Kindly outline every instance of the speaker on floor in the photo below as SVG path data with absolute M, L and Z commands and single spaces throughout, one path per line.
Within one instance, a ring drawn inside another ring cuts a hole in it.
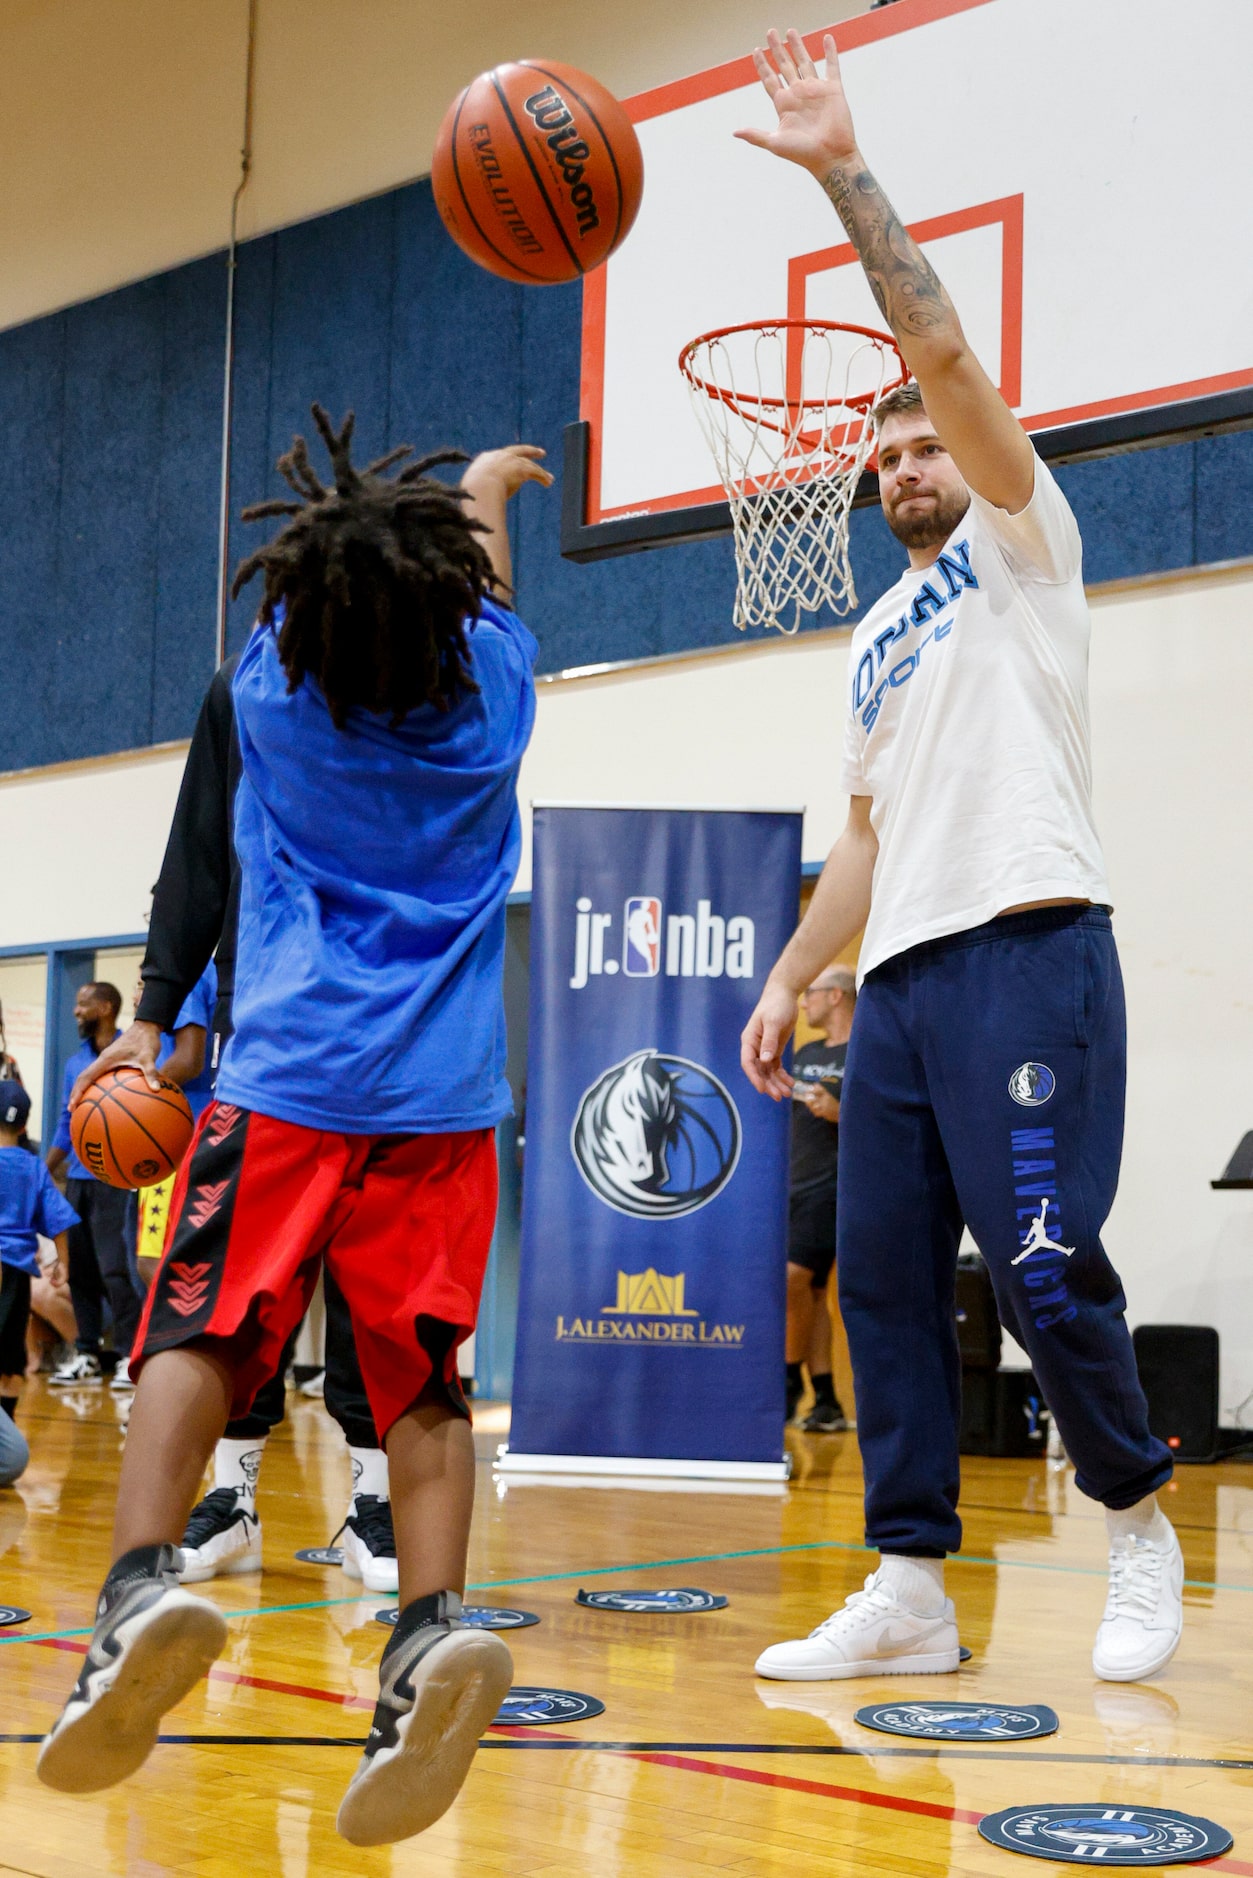
M 963 1371 L 995 1371 L 1001 1362 L 1002 1332 L 990 1275 L 983 1257 L 976 1252 L 960 1256 L 957 1262 L 955 1297 L 958 1343 Z
M 1216 1459 L 1220 1449 L 1219 1420 L 1219 1334 L 1212 1327 L 1188 1325 L 1140 1325 L 1133 1333 L 1133 1345 L 1141 1382 L 1147 1399 L 1150 1430 L 1165 1442 L 1180 1461 L 1208 1462 Z
M 962 1454 L 1008 1458 L 1025 1458 L 1045 1454 L 1047 1447 L 1047 1409 L 1031 1370 L 963 1368 L 959 1450 Z

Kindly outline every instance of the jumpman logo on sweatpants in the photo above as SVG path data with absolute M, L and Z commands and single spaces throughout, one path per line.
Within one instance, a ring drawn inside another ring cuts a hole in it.
M 1021 1263 L 1033 1253 L 1041 1250 L 1061 1253 L 1068 1257 L 1073 1255 L 1074 1249 L 1063 1246 L 1049 1238 L 1044 1223 L 1050 1200 L 1047 1196 L 1042 1201 L 1039 1217 L 1033 1217 L 1028 1238 L 1018 1256 L 1011 1261 L 1012 1267 Z

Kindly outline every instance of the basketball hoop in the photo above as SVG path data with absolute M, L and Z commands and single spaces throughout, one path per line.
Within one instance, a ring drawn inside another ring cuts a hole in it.
M 848 551 L 849 518 L 856 489 L 874 443 L 869 414 L 877 400 L 909 377 L 904 360 L 891 336 L 866 328 L 824 320 L 784 319 L 716 329 L 689 342 L 678 362 L 731 506 L 738 576 L 734 621 L 739 629 L 759 625 L 794 633 L 803 612 L 816 613 L 824 604 L 840 615 L 857 605 Z M 780 617 L 791 607 L 791 624 Z

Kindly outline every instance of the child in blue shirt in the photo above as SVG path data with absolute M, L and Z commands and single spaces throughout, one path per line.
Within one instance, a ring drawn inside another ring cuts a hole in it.
M 43 1160 L 19 1145 L 30 1113 L 30 1097 L 19 1082 L 4 1079 L 0 1084 L 0 1419 L 0 1485 L 8 1484 L 22 1468 L 13 1469 L 15 1459 L 21 1457 L 26 1446 L 13 1428 L 18 1399 L 26 1381 L 26 1330 L 30 1312 L 31 1276 L 39 1274 L 38 1236 L 53 1240 L 62 1266 L 67 1257 L 66 1233 L 78 1223 L 78 1215 L 57 1189 Z
M 425 1829 L 451 1805 L 512 1677 L 511 1657 L 500 1639 L 460 1621 L 476 1461 L 455 1351 L 474 1326 L 496 1210 L 494 1125 L 508 1110 L 503 1003 L 505 904 L 521 851 L 516 779 L 534 720 L 534 639 L 511 609 L 506 503 L 525 482 L 551 483 L 535 448 L 516 444 L 475 458 L 456 491 L 427 474 L 447 453 L 383 476 L 407 448 L 359 471 L 350 459 L 351 416 L 340 432 L 313 406 L 335 475 L 324 487 L 300 438 L 279 465 L 297 500 L 259 504 L 245 519 L 284 515 L 288 524 L 240 569 L 235 586 L 263 571 L 266 599 L 232 684 L 243 769 L 235 800 L 235 847 L 242 869 L 232 1036 L 174 1196 L 166 1254 L 152 1285 L 131 1363 L 138 1380 L 118 1495 L 113 1557 L 84 1671 L 40 1754 L 39 1777 L 63 1792 L 98 1790 L 133 1773 L 156 1741 L 160 1720 L 224 1648 L 227 1628 L 217 1608 L 178 1585 L 179 1542 L 208 1458 L 230 1415 L 244 1414 L 303 1313 L 323 1261 L 346 1299 L 373 1417 L 387 1452 L 399 1569 L 400 1616 L 383 1654 L 374 1724 L 336 1823 L 353 1844 L 388 1844 Z

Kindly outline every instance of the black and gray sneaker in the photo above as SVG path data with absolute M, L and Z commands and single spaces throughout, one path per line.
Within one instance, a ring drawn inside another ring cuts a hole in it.
M 513 1669 L 510 1653 L 498 1635 L 461 1624 L 462 1600 L 456 1593 L 446 1592 L 414 1601 L 403 1609 L 380 1662 L 380 1694 L 365 1751 L 338 1811 L 337 1830 L 355 1845 L 390 1844 L 422 1832 L 444 1814 L 463 1786 L 482 1732 L 495 1717 L 511 1685 Z
M 97 1620 L 83 1668 L 72 1694 L 41 1748 L 36 1770 L 43 1783 L 62 1792 L 91 1792 L 110 1787 L 137 1771 L 155 1744 L 162 1716 L 187 1694 L 225 1647 L 227 1623 L 215 1607 L 178 1587 L 179 1551 L 171 1545 L 138 1547 L 124 1555 L 109 1572 L 97 1608 Z
M 801 1424 L 802 1431 L 829 1433 L 843 1432 L 848 1429 L 849 1423 L 841 1406 L 837 1400 L 817 1400 Z

